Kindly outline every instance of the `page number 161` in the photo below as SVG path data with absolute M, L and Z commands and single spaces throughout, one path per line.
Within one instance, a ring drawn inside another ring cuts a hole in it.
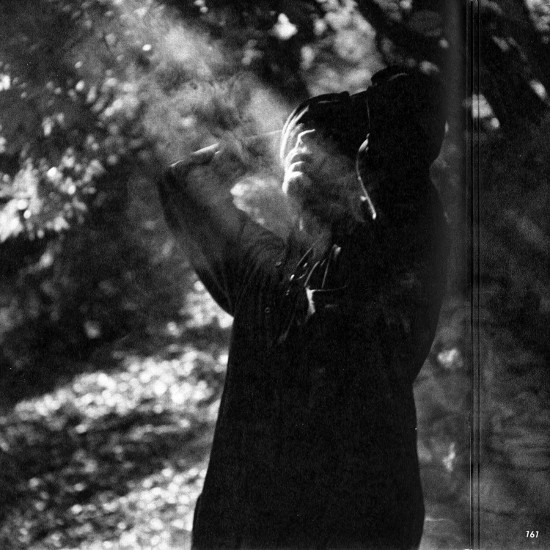
M 533 531 L 527 530 L 526 533 L 526 538 L 538 538 L 539 534 L 539 531 Z

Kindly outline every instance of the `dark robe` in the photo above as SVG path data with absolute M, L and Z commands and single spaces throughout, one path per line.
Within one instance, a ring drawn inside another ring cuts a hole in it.
M 196 507 L 193 529 L 193 549 L 236 548 L 416 548 L 421 539 L 424 511 L 416 446 L 416 418 L 412 384 L 431 348 L 445 281 L 440 237 L 446 226 L 439 199 L 427 175 L 409 179 L 397 197 L 380 198 L 378 217 L 347 232 L 334 228 L 332 246 L 316 265 L 304 245 L 295 238 L 285 241 L 257 224 L 226 200 L 220 200 L 196 184 L 184 189 L 170 177 L 159 186 L 167 220 L 188 253 L 200 277 L 219 305 L 234 317 L 226 379 L 204 488 Z

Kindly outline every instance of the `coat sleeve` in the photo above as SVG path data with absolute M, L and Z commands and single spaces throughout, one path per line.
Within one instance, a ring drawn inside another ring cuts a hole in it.
M 178 175 L 168 171 L 158 184 L 159 194 L 167 223 L 179 244 L 183 249 L 204 285 L 217 303 L 227 312 L 233 316 L 241 294 L 245 291 L 252 275 L 256 272 L 271 254 L 279 254 L 284 247 L 282 240 L 256 223 L 246 214 L 233 204 L 229 186 L 223 184 L 213 165 L 207 164 L 191 167 L 186 173 Z
M 403 210 L 402 214 L 394 217 L 388 227 L 384 228 L 384 255 L 385 271 L 388 275 L 380 286 L 380 297 L 386 323 L 393 340 L 391 347 L 399 357 L 398 364 L 410 383 L 414 380 L 428 354 L 434 338 L 441 305 L 446 288 L 446 269 L 448 250 L 448 237 L 447 224 L 436 190 L 431 190 L 428 196 L 419 205 Z

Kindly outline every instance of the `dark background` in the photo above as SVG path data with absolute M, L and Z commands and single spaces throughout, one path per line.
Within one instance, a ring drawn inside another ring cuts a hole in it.
M 440 71 L 448 89 L 449 130 L 432 175 L 445 201 L 454 235 L 448 292 L 436 341 L 416 384 L 419 419 L 419 447 L 427 510 L 422 549 L 503 548 L 550 548 L 549 263 L 549 117 L 546 90 L 550 89 L 550 9 L 545 1 L 456 2 L 375 0 L 352 2 L 332 0 L 257 1 L 3 0 L 0 6 L 0 492 L 0 548 L 5 549 L 183 548 L 188 542 L 193 507 L 203 479 L 223 378 L 231 320 L 212 303 L 173 241 L 163 221 L 154 183 L 164 166 L 202 145 L 278 129 L 296 102 L 316 93 L 365 89 L 372 73 L 390 63 Z M 234 190 L 239 205 L 281 234 L 287 231 L 271 143 L 266 141 L 261 157 L 250 151 L 250 175 Z

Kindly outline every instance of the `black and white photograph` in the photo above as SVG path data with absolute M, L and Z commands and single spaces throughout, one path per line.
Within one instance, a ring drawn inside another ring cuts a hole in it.
M 550 550 L 550 8 L 544 0 L 0 0 L 0 550 Z

